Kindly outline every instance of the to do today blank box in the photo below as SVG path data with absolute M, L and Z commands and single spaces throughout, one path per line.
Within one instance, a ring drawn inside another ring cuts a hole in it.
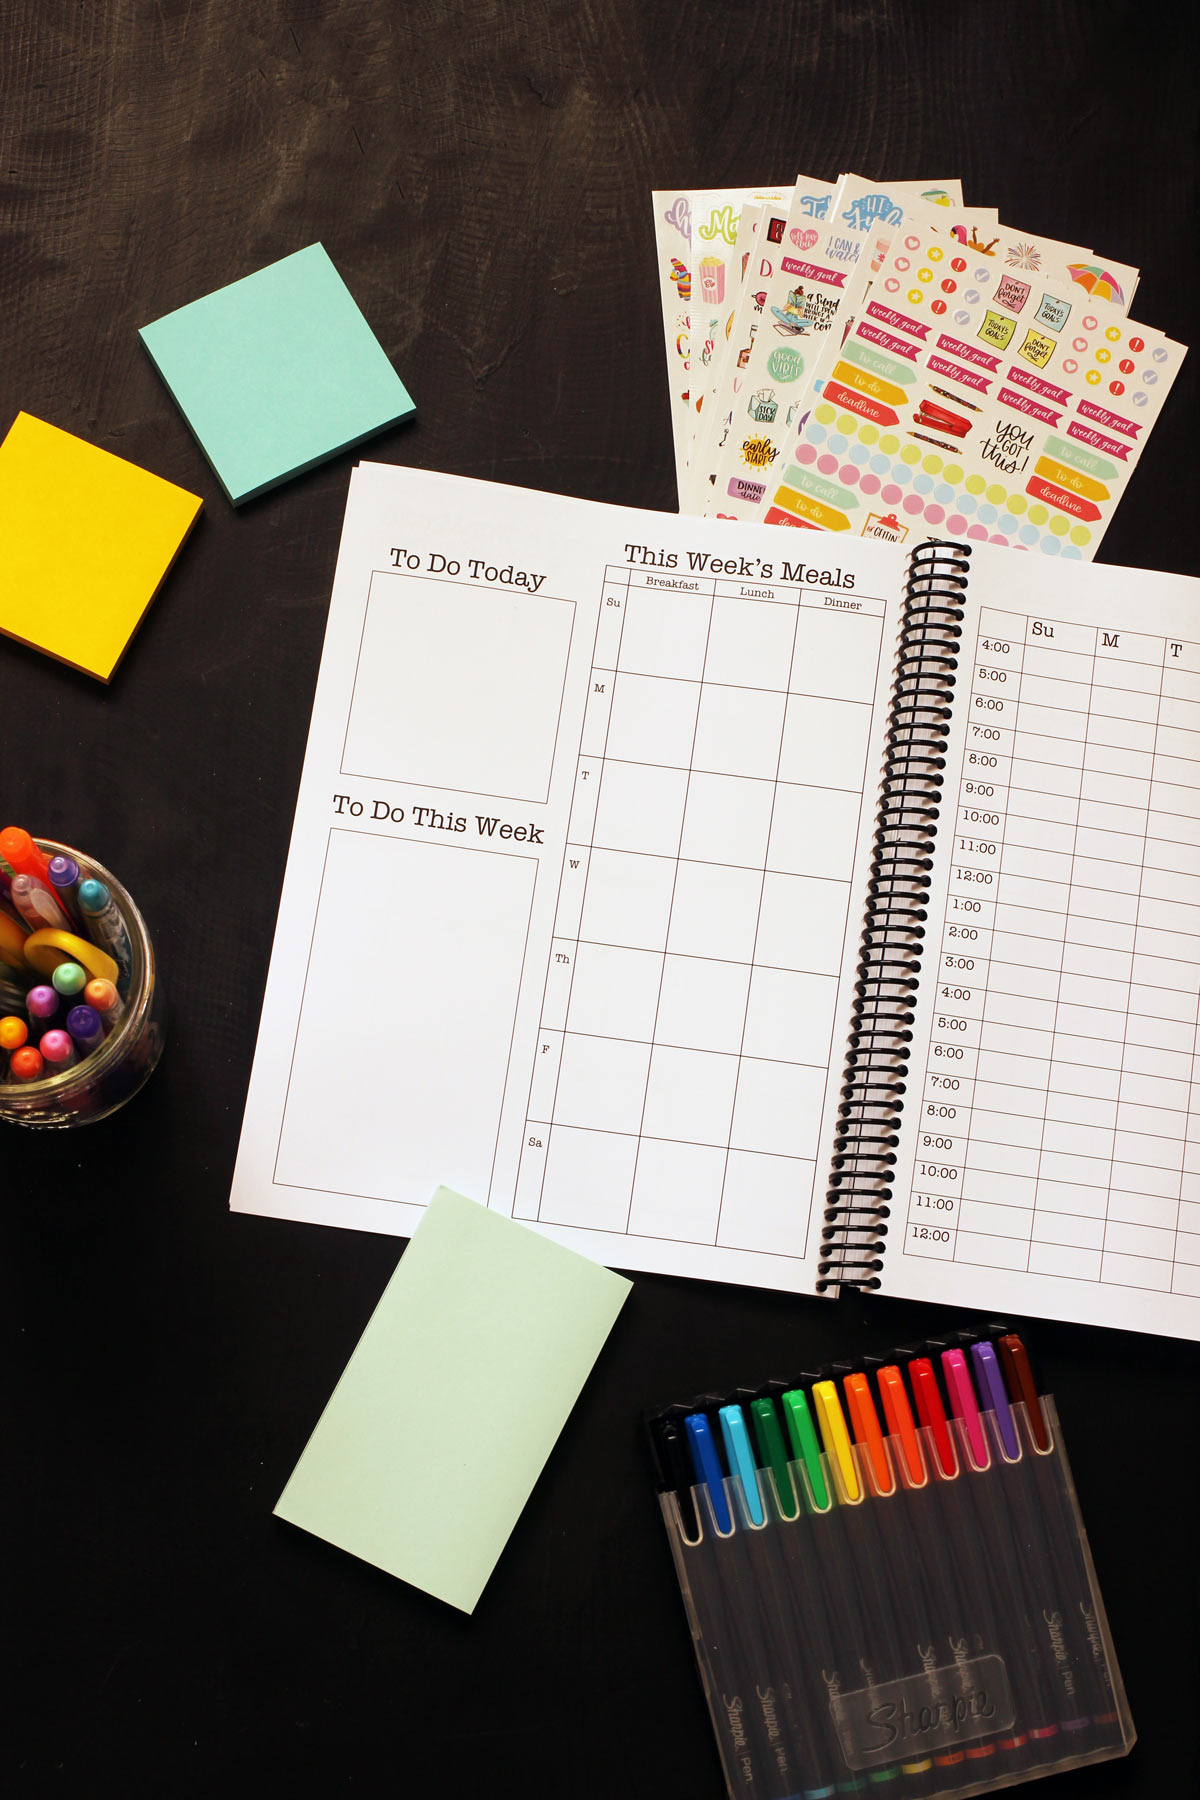
M 371 581 L 341 766 L 343 774 L 539 804 L 547 802 L 574 618 L 574 602 L 391 572 L 376 572 Z

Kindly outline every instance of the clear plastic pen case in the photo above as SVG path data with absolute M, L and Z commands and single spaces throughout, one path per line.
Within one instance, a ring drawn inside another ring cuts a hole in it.
M 1012 1407 L 1020 1454 L 1007 1453 L 993 1412 L 980 1412 L 989 1454 L 980 1468 L 960 1418 L 948 1421 L 957 1469 L 947 1478 L 929 1427 L 918 1429 L 919 1457 L 891 1435 L 881 1445 L 891 1486 L 881 1485 L 879 1461 L 849 1446 L 859 1494 L 852 1498 L 837 1457 L 820 1456 L 826 1492 L 819 1496 L 802 1461 L 788 1463 L 792 1494 L 781 1496 L 775 1469 L 756 1469 L 761 1525 L 753 1521 L 739 1475 L 722 1481 L 730 1528 L 722 1530 L 706 1484 L 659 1496 L 730 1795 L 735 1800 L 832 1800 L 833 1795 L 968 1796 L 1125 1754 L 1135 1737 L 1052 1400 L 1043 1396 L 1039 1450 L 1024 1403 Z

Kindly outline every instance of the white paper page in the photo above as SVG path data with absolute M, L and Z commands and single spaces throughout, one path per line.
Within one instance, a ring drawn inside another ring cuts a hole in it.
M 817 561 L 767 530 L 739 533 L 736 558 L 723 527 L 430 474 L 364 464 L 352 482 L 231 1203 L 236 1209 L 408 1235 L 439 1182 L 524 1220 L 606 1263 L 807 1291 L 813 1286 L 824 1183 L 815 1179 L 822 1114 L 842 1075 L 838 974 L 847 933 L 858 929 L 850 879 L 860 833 L 871 829 L 878 732 L 872 697 L 898 609 L 903 557 L 893 546 L 855 543 L 848 558 Z
M 1197 1046 L 1200 937 L 1200 589 L 1188 578 L 1103 567 L 1053 566 L 981 545 L 972 562 L 907 1098 L 883 1282 L 886 1292 L 1185 1336 L 1200 1336 L 1200 1074 Z

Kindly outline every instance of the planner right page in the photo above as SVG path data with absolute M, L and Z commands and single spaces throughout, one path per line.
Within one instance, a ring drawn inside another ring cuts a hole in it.
M 1184 577 L 1048 561 L 982 545 L 972 555 L 939 813 L 910 1063 L 881 1286 L 884 1291 L 1189 1337 L 1200 1333 L 1200 583 Z

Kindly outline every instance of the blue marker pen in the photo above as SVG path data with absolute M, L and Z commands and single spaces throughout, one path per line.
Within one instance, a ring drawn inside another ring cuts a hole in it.
M 699 1413 L 688 1416 L 686 1423 L 689 1447 L 698 1486 L 706 1487 L 718 1531 L 726 1535 L 732 1531 L 733 1525 L 723 1485 L 723 1476 L 715 1442 L 706 1415 Z
M 720 1408 L 718 1416 L 730 1471 L 737 1479 L 749 1519 L 754 1526 L 761 1526 L 766 1522 L 758 1484 L 756 1463 L 751 1447 L 742 1409 L 736 1405 L 728 1405 Z
M 93 940 L 114 959 L 119 967 L 121 984 L 127 989 L 132 967 L 132 950 L 123 919 L 105 883 L 92 877 L 80 882 L 77 892 L 78 903 L 87 929 Z

